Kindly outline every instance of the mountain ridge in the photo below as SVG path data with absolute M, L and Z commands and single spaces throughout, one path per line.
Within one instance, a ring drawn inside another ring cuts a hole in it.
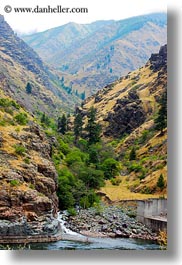
M 87 96 L 96 92 L 107 84 L 112 82 L 131 71 L 140 67 L 147 61 L 151 53 L 157 52 L 160 46 L 166 43 L 167 34 L 166 33 L 167 17 L 165 13 L 155 13 L 147 15 L 139 16 L 117 21 L 102 21 L 100 27 L 84 36 L 79 28 L 86 27 L 90 27 L 93 23 L 85 25 L 74 24 L 74 33 L 70 35 L 69 31 L 65 30 L 63 34 L 57 33 L 54 41 L 50 40 L 49 36 L 54 29 L 46 31 L 46 35 L 44 32 L 28 36 L 24 36 L 23 39 L 33 47 L 39 54 L 45 60 L 59 71 L 61 77 L 63 75 L 65 84 L 73 87 L 73 89 L 83 92 L 85 90 Z M 69 28 L 69 24 L 56 28 L 60 33 L 63 27 Z M 43 43 L 39 45 L 38 42 L 34 41 L 35 35 Z M 58 47 L 53 50 L 49 54 L 49 50 L 54 45 Z

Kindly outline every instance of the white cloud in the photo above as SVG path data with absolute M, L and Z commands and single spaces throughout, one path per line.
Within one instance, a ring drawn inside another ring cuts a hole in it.
M 78 23 L 89 23 L 93 21 L 100 20 L 107 20 L 112 19 L 119 20 L 128 17 L 154 12 L 166 12 L 167 8 L 167 0 L 113 0 L 109 1 L 81 0 L 39 0 L 28 0 L 24 1 L 20 0 L 1 0 L 0 12 L 13 29 L 19 32 L 26 32 L 24 33 L 47 30 L 46 29 L 62 25 L 71 21 Z M 41 7 L 47 7 L 49 4 L 51 7 L 55 7 L 58 5 L 71 8 L 74 7 L 83 7 L 88 8 L 88 13 L 84 14 L 56 14 L 50 13 L 52 14 L 43 13 L 45 14 L 37 13 L 39 14 L 31 13 L 16 13 L 13 11 L 10 13 L 5 13 L 4 8 L 7 4 L 13 7 L 11 8 L 24 7 L 28 7 L 35 8 L 38 4 L 40 8 Z

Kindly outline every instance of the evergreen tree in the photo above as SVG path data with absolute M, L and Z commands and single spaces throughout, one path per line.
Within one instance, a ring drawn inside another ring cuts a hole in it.
M 43 113 L 41 117 L 41 123 L 46 125 L 49 126 L 50 124 L 50 120 L 48 116 L 44 113 Z
M 74 120 L 74 130 L 75 140 L 77 141 L 81 135 L 82 133 L 82 128 L 83 124 L 82 117 L 80 113 L 77 113 Z
M 130 152 L 129 158 L 130 162 L 132 160 L 136 160 L 136 152 L 134 147 L 133 147 Z
M 43 113 L 41 119 L 41 123 L 45 123 L 46 117 L 45 113 Z
M 165 90 L 165 91 L 161 98 L 160 103 L 160 107 L 159 109 L 157 118 L 154 121 L 155 125 L 155 129 L 161 131 L 161 134 L 163 134 L 163 129 L 166 128 L 167 124 L 167 90 Z
M 157 182 L 157 187 L 159 187 L 162 191 L 165 185 L 164 178 L 162 174 L 160 174 L 160 175 Z
M 92 107 L 91 107 L 88 114 L 88 123 L 86 127 L 86 131 L 88 132 L 88 141 L 90 145 L 96 143 L 100 141 L 101 127 L 99 124 L 97 124 L 95 120 L 96 120 L 96 109 Z
M 60 116 L 58 119 L 58 132 L 62 133 L 64 135 L 66 133 L 67 129 L 67 119 L 64 113 L 61 118 Z
M 27 94 L 31 94 L 32 92 L 32 87 L 30 83 L 28 82 L 26 86 L 26 90 Z
M 86 91 L 82 92 L 80 96 L 81 98 L 81 100 L 85 100 L 86 95 L 85 92 Z

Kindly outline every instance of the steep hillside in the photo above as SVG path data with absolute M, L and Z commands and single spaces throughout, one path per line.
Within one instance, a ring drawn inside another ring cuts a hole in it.
M 11 236 L 45 236 L 54 234 L 59 230 L 59 225 L 56 217 L 58 204 L 58 200 L 56 195 L 57 181 L 57 174 L 51 159 L 51 146 L 45 135 L 39 126 L 35 124 L 30 115 L 23 109 L 11 98 L 5 95 L 1 87 L 0 90 L 0 229 L 1 241 L 4 237 Z
M 79 101 L 80 100 L 73 95 L 69 95 L 63 88 L 58 76 L 44 65 L 40 58 L 26 43 L 16 36 L 10 27 L 5 21 L 3 17 L 0 14 L 0 83 L 1 87 L 7 95 L 9 95 L 15 99 L 23 106 L 32 113 L 41 112 L 45 112 L 48 114 L 53 115 L 62 110 L 70 111 L 74 104 L 74 103 Z M 30 82 L 31 90 L 27 91 L 26 86 Z M 70 104 L 71 101 L 73 104 Z
M 96 22 L 85 25 L 81 25 L 74 23 L 70 23 L 66 25 L 40 33 L 34 34 L 30 36 L 23 36 L 24 40 L 36 50 L 43 59 L 61 71 L 60 76 L 64 77 L 64 81 L 67 86 L 71 86 L 76 91 L 82 92 L 85 90 L 87 95 L 93 94 L 99 89 L 112 82 L 131 71 L 143 65 L 147 60 L 152 52 L 157 52 L 160 46 L 166 43 L 167 37 L 166 30 L 167 18 L 166 14 L 154 14 L 136 17 L 118 21 L 106 21 Z
M 154 194 L 166 194 L 167 168 L 166 164 L 167 154 L 167 132 L 166 128 L 162 133 L 155 129 L 154 121 L 158 114 L 160 100 L 166 91 L 167 87 L 167 45 L 161 47 L 159 53 L 152 55 L 145 66 L 129 74 L 101 90 L 95 95 L 85 100 L 81 112 L 83 117 L 92 106 L 97 110 L 97 120 L 102 126 L 102 130 L 103 136 L 107 142 L 111 142 L 111 145 L 115 147 L 115 150 L 121 163 L 120 189 L 124 188 L 136 193 L 136 192 Z M 158 188 L 158 177 L 162 174 L 165 183 L 163 189 Z M 113 193 L 113 187 L 110 195 L 113 199 L 114 194 L 119 194 L 117 187 L 117 192 Z M 109 193 L 107 185 L 101 190 Z M 135 153 L 134 157 L 130 157 L 133 148 Z M 133 198 L 133 194 L 128 193 L 128 196 Z

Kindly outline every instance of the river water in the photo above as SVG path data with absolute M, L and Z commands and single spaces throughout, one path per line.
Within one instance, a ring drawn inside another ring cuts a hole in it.
M 28 249 L 41 250 L 87 250 L 102 249 L 113 250 L 111 249 L 120 250 L 160 250 L 159 245 L 158 245 L 154 242 L 144 240 L 128 239 L 120 238 L 116 239 L 106 238 L 92 238 L 91 241 L 87 242 L 83 242 L 66 240 L 61 240 L 57 242 L 51 243 L 42 243 L 30 244 Z
M 60 222 L 62 230 L 62 235 L 63 239 L 59 241 L 51 243 L 39 243 L 31 244 L 28 246 L 30 249 L 41 250 L 77 250 L 75 249 L 82 250 L 107 249 L 109 250 L 113 249 L 118 250 L 160 250 L 160 246 L 153 241 L 136 239 L 124 238 L 96 238 L 88 237 L 81 235 L 66 228 L 66 224 L 62 219 L 62 215 L 60 214 L 59 213 L 58 218 Z

